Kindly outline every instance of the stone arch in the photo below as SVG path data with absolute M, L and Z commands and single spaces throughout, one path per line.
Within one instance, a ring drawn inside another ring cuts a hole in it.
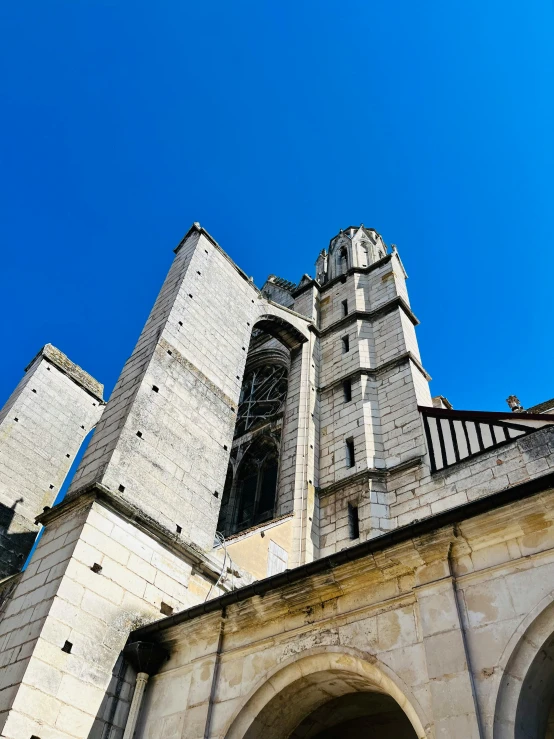
M 264 300 L 259 307 L 260 313 L 254 320 L 241 382 L 241 391 L 237 407 L 233 443 L 229 457 L 229 464 L 221 501 L 217 530 L 225 538 L 270 521 L 275 515 L 280 464 L 282 423 L 288 391 L 291 357 L 308 338 L 307 320 L 287 310 L 282 310 Z M 252 474 L 245 479 L 241 479 L 241 469 L 254 454 Z M 255 448 L 261 453 L 256 456 Z
M 258 307 L 258 314 L 252 328 L 260 328 L 281 341 L 288 349 L 296 349 L 309 338 L 309 326 L 313 323 L 310 319 L 288 308 L 261 297 Z
M 343 647 L 328 647 L 323 649 L 313 649 L 293 658 L 266 674 L 261 682 L 251 692 L 229 722 L 227 730 L 220 735 L 226 739 L 252 739 L 261 735 L 268 739 L 288 739 L 302 721 L 315 709 L 329 701 L 333 694 L 328 692 L 330 685 L 337 695 L 358 692 L 381 694 L 393 700 L 409 720 L 417 739 L 427 739 L 430 735 L 424 727 L 425 719 L 421 708 L 409 690 L 395 674 L 372 657 L 370 662 L 366 655 L 354 649 Z
M 330 279 L 346 274 L 350 268 L 354 266 L 354 251 L 352 247 L 352 243 L 349 239 L 342 237 L 332 244 L 329 251 L 329 257 L 328 266 Z
M 545 739 L 546 727 L 554 696 L 554 593 L 550 593 L 536 606 L 519 625 L 506 647 L 499 663 L 497 680 L 498 690 L 493 693 L 496 697 L 494 708 L 493 725 L 493 739 Z

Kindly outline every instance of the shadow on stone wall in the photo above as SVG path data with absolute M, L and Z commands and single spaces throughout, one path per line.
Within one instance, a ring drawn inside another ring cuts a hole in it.
M 24 500 L 20 497 L 10 508 L 0 503 L 0 580 L 16 573 L 21 570 L 37 536 L 37 531 L 30 531 L 19 522 L 15 507 Z

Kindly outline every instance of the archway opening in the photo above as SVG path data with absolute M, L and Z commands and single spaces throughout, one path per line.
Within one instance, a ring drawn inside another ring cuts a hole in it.
M 517 707 L 515 723 L 515 739 L 554 739 L 554 635 L 550 635 L 537 653 L 523 681 Z
M 288 387 L 291 358 L 292 328 L 281 321 L 267 319 L 256 323 L 252 332 L 239 401 L 233 441 L 217 527 L 217 531 L 226 538 L 267 523 L 276 516 L 278 507 L 279 467 L 281 452 L 283 424 Z
M 554 600 L 548 595 L 547 605 L 540 604 L 532 611 L 514 634 L 500 665 L 502 672 L 495 706 L 493 735 L 495 739 L 554 739 Z
M 329 669 L 305 675 L 291 683 L 271 699 L 258 714 L 243 735 L 244 739 L 300 739 L 361 739 L 370 736 L 374 739 L 418 739 L 418 735 L 408 717 L 394 697 L 387 692 L 384 685 L 370 681 L 366 676 L 340 669 Z
M 290 739 L 362 739 L 416 739 L 417 736 L 409 720 L 400 707 L 392 697 L 381 693 L 365 691 L 347 694 L 330 700 L 311 713 L 290 735 Z

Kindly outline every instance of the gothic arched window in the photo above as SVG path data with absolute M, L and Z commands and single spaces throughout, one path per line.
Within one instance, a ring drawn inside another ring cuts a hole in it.
M 278 467 L 278 453 L 275 443 L 263 437 L 251 445 L 241 463 L 237 474 L 235 530 L 241 530 L 273 517 L 277 485 Z
M 369 263 L 369 252 L 368 243 L 364 241 L 361 243 L 362 249 L 362 267 L 367 267 Z
M 348 254 L 346 246 L 342 246 L 339 252 L 339 274 L 343 274 L 347 272 L 348 268 Z
M 273 417 L 282 409 L 288 388 L 287 369 L 282 365 L 277 364 L 271 365 L 265 364 L 247 371 L 244 379 L 239 403 L 235 433 L 235 438 L 251 430 L 262 421 Z

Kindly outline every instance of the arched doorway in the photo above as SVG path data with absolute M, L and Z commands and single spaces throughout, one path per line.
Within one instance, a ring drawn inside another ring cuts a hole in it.
M 391 696 L 376 692 L 358 691 L 330 699 L 306 717 L 290 735 L 290 739 L 368 739 L 417 739 L 417 735 L 405 713 Z M 327 687 L 336 688 L 337 682 L 333 678 Z M 325 690 L 326 685 L 322 685 L 320 689 Z
M 338 739 L 367 739 L 424 739 L 427 735 L 417 712 L 396 683 L 376 666 L 352 654 L 325 652 L 304 657 L 290 664 L 270 677 L 251 697 L 235 718 L 226 735 L 226 739 Z
M 554 634 L 551 634 L 536 655 L 523 682 L 516 711 L 515 730 L 515 739 L 552 739 L 554 735 L 554 639 Z
M 494 717 L 494 739 L 554 739 L 554 601 L 537 613 L 530 614 L 512 639 L 499 688 Z

